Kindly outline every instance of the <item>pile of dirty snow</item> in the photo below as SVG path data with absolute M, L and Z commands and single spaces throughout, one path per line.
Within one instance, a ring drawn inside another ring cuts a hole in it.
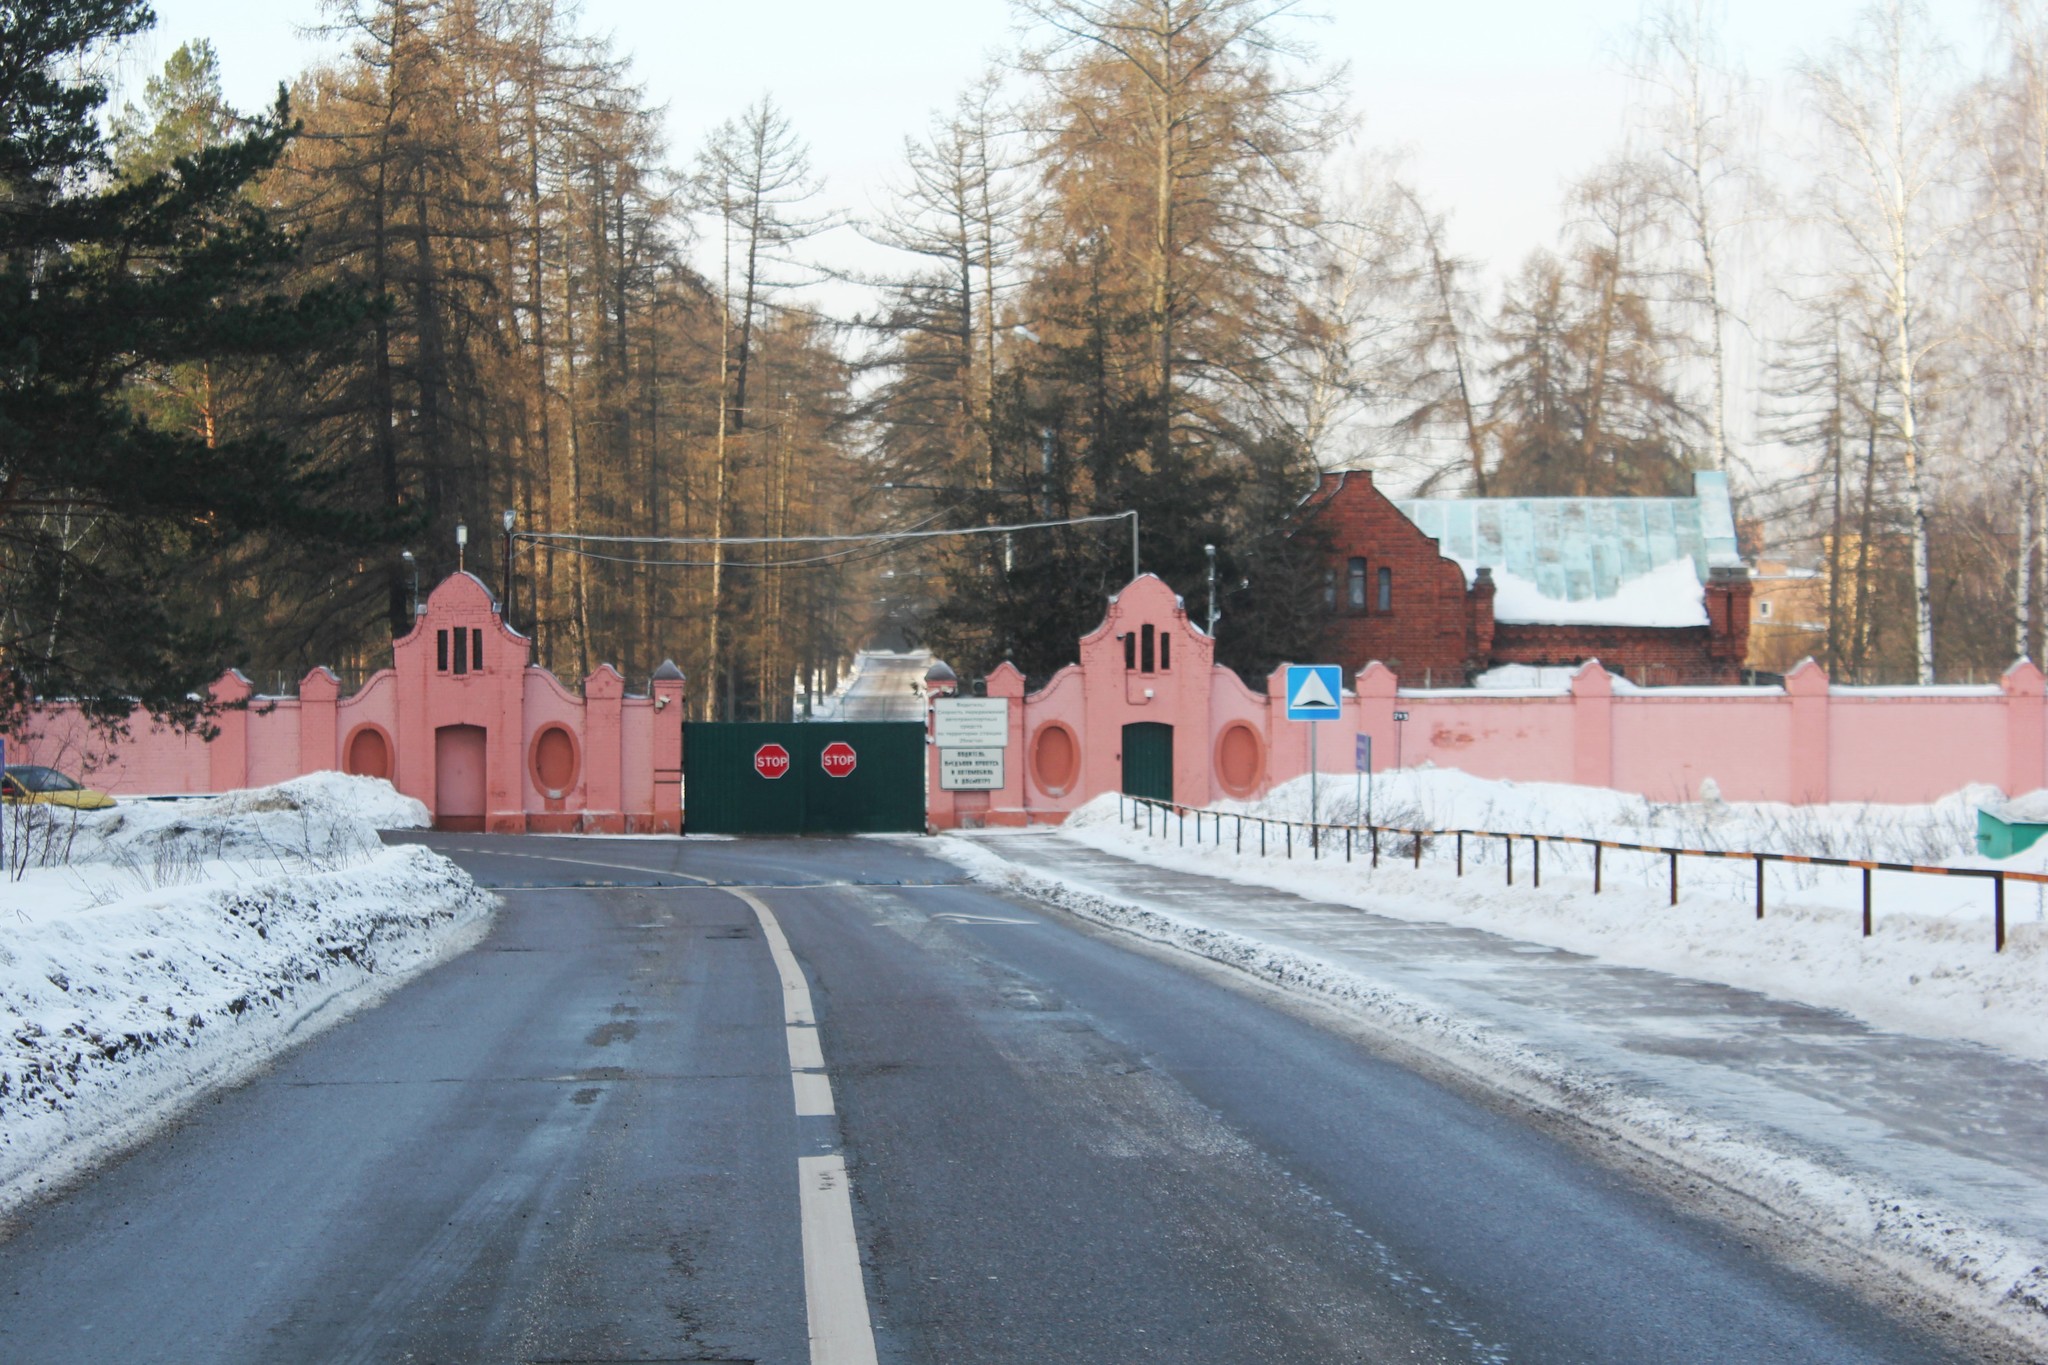
M 1987 879 L 1872 873 L 1873 935 L 1862 936 L 1862 874 L 1857 870 L 1765 863 L 1765 918 L 1755 918 L 1756 864 L 1748 860 L 1679 859 L 1680 903 L 1670 905 L 1669 862 L 1659 855 L 1610 850 L 1603 854 L 1601 894 L 1592 891 L 1592 849 L 1547 843 L 1541 853 L 1541 888 L 1533 887 L 1532 844 L 1515 840 L 1513 885 L 1508 884 L 1505 841 L 1466 837 L 1463 876 L 1458 876 L 1454 837 L 1427 838 L 1419 870 L 1406 836 L 1382 836 L 1381 866 L 1373 870 L 1362 839 L 1346 862 L 1342 833 L 1314 859 L 1299 828 L 1289 858 L 1282 828 L 1269 825 L 1265 856 L 1259 850 L 1257 817 L 1306 821 L 1311 805 L 1305 776 L 1251 802 L 1219 804 L 1201 823 L 1153 818 L 1153 832 L 1120 821 L 1118 798 L 1106 795 L 1074 813 L 1063 832 L 1087 845 L 1149 864 L 1218 876 L 1394 917 L 1477 928 L 1622 964 L 1762 991 L 1774 997 L 1844 1010 L 1886 1029 L 1979 1041 L 2029 1058 L 2048 1057 L 2048 887 L 2015 882 L 2006 886 L 2007 947 L 1993 952 L 1993 887 Z M 1483 779 L 1452 770 L 1420 768 L 1379 775 L 1367 801 L 1351 773 L 1322 775 L 1316 812 L 1322 821 L 1389 826 L 1569 835 L 1682 848 L 1787 853 L 2036 872 L 2048 871 L 2048 842 L 2001 862 L 1975 853 L 1975 812 L 2004 800 L 1994 787 L 1971 787 L 1927 805 L 1659 802 L 1609 789 Z
M 451 861 L 419 845 L 385 847 L 376 829 L 425 825 L 426 809 L 380 781 L 323 772 L 271 787 L 200 800 L 122 803 L 107 812 L 9 809 L 0 841 L 10 855 L 0 887 L 0 1210 L 143 1136 L 199 1091 L 250 1074 L 280 1050 L 416 974 L 475 943 L 486 927 L 495 901 Z

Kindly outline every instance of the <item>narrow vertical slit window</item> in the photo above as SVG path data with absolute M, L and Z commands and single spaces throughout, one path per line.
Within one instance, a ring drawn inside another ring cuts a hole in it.
M 468 669 L 469 642 L 467 628 L 459 626 L 453 629 L 453 673 L 459 676 L 467 674 Z
M 1170 671 L 1170 650 L 1171 634 L 1169 630 L 1161 630 L 1159 634 L 1159 668 L 1161 672 Z
M 1127 633 L 1123 636 L 1124 654 L 1124 665 L 1127 671 L 1135 670 L 1137 665 L 1136 656 L 1136 650 L 1137 638 L 1135 633 Z
M 1347 602 L 1350 610 L 1362 612 L 1367 608 L 1367 561 L 1361 557 L 1351 557 L 1348 562 L 1347 591 Z
M 1140 671 L 1145 674 L 1155 673 L 1155 659 L 1156 647 L 1154 626 L 1148 623 L 1142 626 L 1140 649 Z
M 437 671 L 447 672 L 450 666 L 449 655 L 449 633 L 445 628 L 437 632 Z
M 1377 570 L 1377 610 L 1382 613 L 1391 611 L 1392 599 L 1392 573 L 1390 568 L 1382 567 Z
M 480 627 L 471 632 L 471 668 L 475 671 L 481 672 L 483 668 L 483 654 L 484 632 Z

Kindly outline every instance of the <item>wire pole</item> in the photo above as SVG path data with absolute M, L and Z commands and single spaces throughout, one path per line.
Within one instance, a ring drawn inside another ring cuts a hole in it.
M 1131 539 L 1132 577 L 1133 581 L 1140 576 L 1140 528 L 1138 511 L 1134 509 L 1127 514 L 1131 517 Z

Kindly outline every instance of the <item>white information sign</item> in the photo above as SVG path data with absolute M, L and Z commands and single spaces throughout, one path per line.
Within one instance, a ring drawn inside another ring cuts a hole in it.
M 942 790 L 995 790 L 1004 786 L 1005 750 L 999 747 L 942 747 L 939 751 L 940 785 Z
M 934 702 L 935 742 L 942 749 L 1005 748 L 1008 740 L 1008 698 L 943 698 Z

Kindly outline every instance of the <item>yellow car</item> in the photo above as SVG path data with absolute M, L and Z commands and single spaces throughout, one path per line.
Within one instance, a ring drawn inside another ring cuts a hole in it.
M 41 804 L 83 810 L 99 810 L 115 807 L 115 800 L 106 793 L 86 787 L 56 769 L 35 765 L 7 766 L 0 778 L 0 799 L 8 803 Z

